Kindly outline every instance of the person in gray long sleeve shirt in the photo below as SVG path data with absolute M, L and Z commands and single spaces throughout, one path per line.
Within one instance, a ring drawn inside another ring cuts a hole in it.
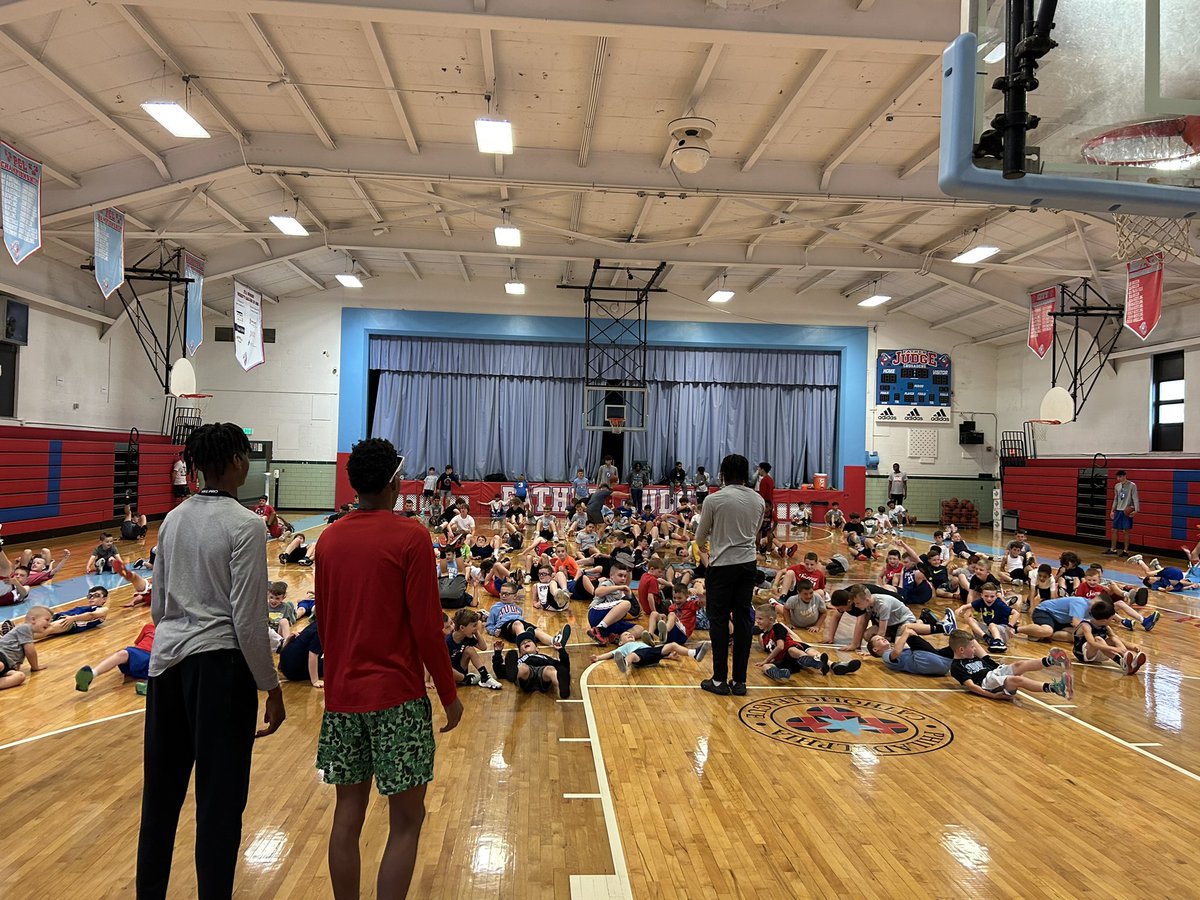
M 183 456 L 189 470 L 202 472 L 206 488 L 169 512 L 160 528 L 151 606 L 156 632 L 149 670 L 145 727 L 142 805 L 135 890 L 140 900 L 166 897 L 179 815 L 194 766 L 196 774 L 196 845 L 197 895 L 202 898 L 231 897 L 249 781 L 254 738 L 274 733 L 286 716 L 267 631 L 265 532 L 260 518 L 239 503 L 235 495 L 248 474 L 250 445 L 240 427 L 229 422 L 200 426 L 188 437 Z M 263 729 L 255 731 L 259 690 L 267 691 Z
M 723 459 L 720 468 L 720 489 L 704 503 L 696 537 L 697 545 L 703 549 L 706 540 L 710 543 L 706 565 L 707 611 L 710 623 L 710 639 L 712 643 L 713 677 L 700 683 L 703 690 L 720 695 L 745 695 L 753 618 L 753 592 L 757 575 L 756 537 L 762 524 L 766 508 L 764 499 L 747 485 L 749 478 L 749 462 L 745 456 L 731 454 Z M 733 632 L 733 660 L 730 674 L 728 655 L 731 621 Z
M 1129 552 L 1129 533 L 1133 526 L 1133 517 L 1139 512 L 1140 506 L 1136 484 L 1128 479 L 1125 470 L 1119 470 L 1116 474 L 1116 480 L 1113 485 L 1112 520 L 1112 533 L 1110 549 L 1105 554 L 1127 556 Z M 1122 543 L 1122 548 L 1118 552 L 1118 542 Z

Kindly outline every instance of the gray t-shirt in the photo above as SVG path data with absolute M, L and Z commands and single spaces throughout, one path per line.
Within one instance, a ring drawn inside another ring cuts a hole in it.
M 1114 483 L 1112 511 L 1129 511 L 1136 512 L 1139 507 L 1137 485 L 1128 479 L 1123 483 Z
M 716 492 L 704 504 L 696 537 L 697 544 L 703 546 L 706 540 L 710 541 L 710 566 L 733 565 L 756 561 L 757 555 L 755 541 L 765 513 L 765 501 L 756 491 L 744 485 L 727 485 Z
M 872 594 L 873 605 L 868 610 L 872 620 L 878 623 L 881 630 L 885 630 L 893 626 L 908 622 L 915 622 L 916 618 L 910 609 L 899 599 L 886 595 Z
M 602 465 L 598 471 L 598 483 L 602 485 L 608 485 L 612 479 L 617 478 L 619 473 L 615 465 Z
M 238 649 L 242 652 L 260 690 L 269 690 L 280 684 L 268 636 L 266 607 L 263 594 L 267 582 L 266 535 L 261 518 L 230 497 L 199 494 L 181 503 L 161 523 L 150 614 L 157 627 L 149 671 L 153 678 L 189 656 L 216 650 Z
M 34 642 L 32 627 L 25 622 L 13 628 L 9 633 L 0 637 L 0 657 L 11 670 L 19 669 L 25 660 L 24 646 Z
M 792 595 L 786 602 L 785 606 L 788 611 L 793 627 L 802 628 L 809 628 L 816 624 L 822 613 L 827 609 L 825 600 L 814 593 L 811 602 L 806 603 L 797 595 Z

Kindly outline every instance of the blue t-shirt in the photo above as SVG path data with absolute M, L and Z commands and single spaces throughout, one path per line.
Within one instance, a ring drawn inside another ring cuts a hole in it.
M 905 604 L 913 605 L 929 603 L 933 597 L 934 591 L 933 585 L 927 580 L 923 580 L 919 583 L 906 571 L 902 577 L 902 581 L 900 589 L 900 595 Z
M 1152 584 L 1153 589 L 1160 590 L 1173 587 L 1184 580 L 1184 572 L 1178 567 L 1169 566 L 1161 569 L 1157 577 L 1157 581 Z
M 298 633 L 293 640 L 281 649 L 279 657 L 279 666 L 281 671 L 288 680 L 295 681 L 307 680 L 309 676 L 308 663 L 309 652 L 318 654 L 318 674 L 323 675 L 323 652 L 317 626 L 313 623 Z
M 576 499 L 583 499 L 588 497 L 589 493 L 589 483 L 586 477 L 579 476 L 573 479 L 571 483 L 574 489 L 574 494 Z
M 972 608 L 978 613 L 985 626 L 993 624 L 1007 626 L 1012 616 L 1012 608 L 1004 601 L 997 598 L 989 608 L 981 598 L 972 602 Z
M 894 650 L 890 648 L 883 653 L 882 660 L 889 669 L 915 675 L 944 676 L 949 673 L 952 663 L 951 659 L 933 652 L 911 649 L 906 647 L 897 657 Z
M 514 483 L 514 492 L 516 496 L 522 500 L 526 500 L 529 486 L 528 481 L 523 480 L 519 480 Z
M 1050 614 L 1061 621 L 1076 619 L 1082 620 L 1088 613 L 1088 601 L 1084 597 L 1071 597 L 1057 598 L 1041 602 L 1037 608 Z

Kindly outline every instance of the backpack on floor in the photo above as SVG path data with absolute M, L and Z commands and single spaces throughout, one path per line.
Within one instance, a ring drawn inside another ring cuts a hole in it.
M 439 594 L 442 607 L 455 609 L 467 606 L 471 600 L 467 587 L 467 578 L 463 575 L 439 576 Z
M 832 554 L 830 561 L 825 567 L 828 575 L 835 576 L 845 574 L 848 569 L 849 562 L 845 556 L 841 554 Z

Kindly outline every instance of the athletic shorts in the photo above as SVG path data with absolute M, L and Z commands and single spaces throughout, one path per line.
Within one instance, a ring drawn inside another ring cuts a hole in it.
M 149 677 L 149 667 L 151 654 L 147 651 L 131 646 L 124 648 L 128 656 L 128 661 L 117 666 L 124 675 L 137 679 L 145 679 Z
M 1133 519 L 1126 511 L 1121 510 L 1113 513 L 1112 520 L 1112 526 L 1114 530 L 1119 531 L 1130 530 L 1133 526 Z
M 984 690 L 994 693 L 1003 693 L 1005 690 L 1004 685 L 1006 678 L 1013 674 L 1013 669 L 1012 665 L 1003 665 L 987 673 L 981 685 Z
M 546 692 L 550 689 L 551 685 L 549 681 L 543 678 L 544 670 L 550 667 L 543 665 L 533 665 L 529 667 L 531 673 L 529 679 L 522 679 L 518 678 L 517 683 L 519 688 L 525 693 Z
M 68 616 L 80 615 L 94 612 L 94 608 L 90 606 L 72 608 L 65 611 L 53 614 L 52 621 L 57 621 Z M 101 620 L 94 620 L 89 622 L 73 623 L 70 628 L 66 633 L 71 634 L 76 634 L 103 624 Z
M 316 600 L 311 598 L 298 601 L 296 605 L 299 610 L 305 611 L 308 615 L 312 615 Z
M 189 488 L 187 484 L 177 484 L 173 486 L 173 493 L 175 497 L 186 497 L 189 493 Z
M 555 533 L 552 531 L 544 530 L 539 531 L 539 535 L 544 541 L 549 542 L 553 542 L 555 539 Z
M 499 636 L 512 643 L 516 643 L 518 637 L 528 631 L 532 631 L 535 627 L 533 624 L 524 620 L 517 619 L 506 622 L 498 628 L 498 632 Z
M 667 635 L 666 641 L 684 645 L 688 641 L 689 636 L 682 626 L 677 623 L 669 631 Z
M 1066 629 L 1071 626 L 1071 621 L 1069 618 L 1065 621 L 1058 618 L 1048 611 L 1043 610 L 1040 606 L 1035 609 L 1031 615 L 1031 619 L 1034 624 L 1051 627 L 1056 631 Z
M 316 767 L 322 771 L 324 783 L 338 785 L 358 784 L 374 778 L 379 794 L 388 796 L 428 783 L 433 777 L 435 745 L 432 727 L 431 703 L 427 697 L 421 697 L 394 707 L 376 711 L 352 713 L 324 712 L 318 744 Z
M 431 490 L 423 490 L 421 495 L 425 498 L 434 498 L 435 492 Z
M 599 627 L 605 616 L 612 607 L 604 608 L 597 608 L 593 607 L 588 609 L 588 617 L 589 625 L 593 627 Z M 636 623 L 628 619 L 625 619 L 614 623 L 606 627 L 605 631 L 614 634 L 620 634 L 634 627 Z
M 662 661 L 662 651 L 661 647 L 648 647 L 628 653 L 628 658 L 634 667 L 645 667 L 657 665 Z
M 141 526 L 132 521 L 123 521 L 120 528 L 122 540 L 136 540 L 145 536 L 147 530 L 147 526 Z

